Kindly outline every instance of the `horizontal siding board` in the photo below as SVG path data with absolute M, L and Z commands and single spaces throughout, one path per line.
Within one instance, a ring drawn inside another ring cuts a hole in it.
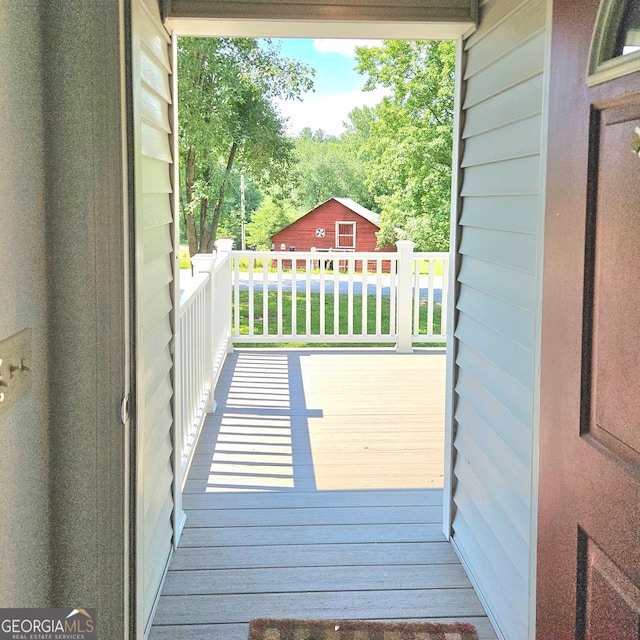
M 540 214 L 540 203 L 537 195 L 522 195 L 520 196 L 504 196 L 500 197 L 488 196 L 469 197 L 465 198 L 460 223 L 464 227 L 476 227 L 522 233 L 536 234 L 538 218 Z
M 172 222 L 172 214 L 170 202 L 166 195 L 161 193 L 157 194 L 148 194 L 144 195 L 142 206 L 142 227 L 147 228 L 165 225 L 170 225 Z
M 536 267 L 536 249 L 537 239 L 534 235 L 515 233 L 505 231 L 472 227 L 463 227 L 459 252 L 465 256 L 470 256 L 477 259 L 534 274 Z
M 166 500 L 167 494 L 170 490 L 173 476 L 171 461 L 172 444 L 170 436 L 170 423 L 169 426 L 162 416 L 154 437 L 155 442 L 147 442 L 143 451 L 148 454 L 153 454 L 146 462 L 143 475 L 143 481 L 148 485 L 145 489 L 145 521 L 148 513 L 155 514 L 161 507 L 161 503 Z
M 471 77 L 475 75 L 482 69 L 505 57 L 509 53 L 518 48 L 534 34 L 544 28 L 546 16 L 546 3 L 535 0 L 522 5 L 505 19 L 497 24 L 492 30 L 490 36 L 477 40 L 472 44 L 468 44 L 468 51 L 472 46 L 473 56 L 469 57 L 465 70 L 465 77 Z
M 532 314 L 535 308 L 535 278 L 534 274 L 489 262 L 464 255 L 458 279 L 461 284 L 471 286 L 492 296 L 523 308 Z
M 140 393 L 146 393 L 147 390 L 155 388 L 161 382 L 163 378 L 170 375 L 172 366 L 172 358 L 168 344 L 156 354 L 154 354 L 153 360 L 146 363 L 146 367 L 143 373 L 143 376 Z
M 150 599 L 146 606 L 152 605 L 156 595 L 171 553 L 172 535 L 171 518 L 172 502 L 169 494 L 169 499 L 165 498 L 157 503 L 159 508 L 157 512 L 149 513 L 146 520 L 145 535 L 143 544 L 146 557 L 156 561 L 147 563 L 144 578 L 146 587 L 145 592 Z
M 153 93 L 164 99 L 167 104 L 172 103 L 170 79 L 165 61 L 159 59 L 150 51 L 143 46 L 140 52 L 141 80 L 143 89 Z
M 514 584 L 512 580 L 506 580 L 504 574 L 500 569 L 502 551 L 498 547 L 492 547 L 483 535 L 483 541 L 480 545 L 474 534 L 480 533 L 477 523 L 473 518 L 474 514 L 464 514 L 458 510 L 454 519 L 454 543 L 464 563 L 473 576 L 476 583 L 487 602 L 497 605 L 491 608 L 492 615 L 497 624 L 503 638 L 511 640 L 528 638 L 525 618 L 521 616 L 516 605 L 518 599 L 526 601 L 526 588 L 523 599 L 523 590 L 521 585 Z M 471 523 L 466 521 L 465 516 L 469 516 Z
M 168 316 L 164 318 L 158 319 L 156 323 L 148 328 L 146 335 L 144 337 L 144 362 L 148 363 L 152 362 L 162 349 L 168 348 L 172 338 L 172 335 L 169 318 Z
M 461 163 L 461 167 L 467 167 L 539 154 L 541 142 L 541 116 L 535 116 L 530 118 L 468 138 L 465 143 Z
M 169 119 L 169 113 L 166 100 L 144 86 L 140 95 L 141 102 L 141 116 L 142 120 L 153 124 L 167 133 L 171 133 L 171 127 Z
M 157 446 L 156 437 L 160 440 L 163 433 L 169 434 L 171 429 L 172 416 L 170 403 L 173 393 L 171 382 L 168 376 L 164 376 L 159 385 L 154 388 L 148 387 L 146 390 L 147 411 L 145 417 L 146 427 L 144 445 L 151 447 L 149 454 L 153 454 L 153 447 Z M 169 437 L 166 444 L 171 448 L 171 438 Z
M 497 471 L 503 474 L 505 483 L 519 500 L 521 506 L 515 506 L 515 510 L 524 509 L 528 519 L 531 482 L 530 465 L 530 452 L 524 443 L 531 439 L 531 430 L 506 411 L 481 384 L 465 373 L 461 373 L 460 380 L 456 385 L 456 391 L 461 399 L 456 411 L 456 420 L 464 427 L 458 431 L 474 441 L 475 445 L 492 463 Z M 525 540 L 528 534 L 521 530 L 522 536 Z
M 466 110 L 479 103 L 541 74 L 543 70 L 545 35 L 542 31 L 524 45 L 472 77 L 467 79 L 464 108 Z
M 462 197 L 496 195 L 494 196 L 538 194 L 540 187 L 540 156 L 532 156 L 466 168 L 464 175 L 464 180 L 462 192 Z
M 457 305 L 458 309 L 527 349 L 532 351 L 534 339 L 534 319 L 532 314 L 517 306 L 505 302 L 470 287 L 465 287 L 461 289 Z
M 146 305 L 139 310 L 141 327 L 145 328 L 150 326 L 156 322 L 158 318 L 164 317 L 169 315 L 173 307 L 170 292 L 166 286 Z
M 142 259 L 143 263 L 153 262 L 165 255 L 170 255 L 173 250 L 173 245 L 169 225 L 164 225 L 159 227 L 152 227 L 144 230 L 142 234 L 141 241 Z
M 477 380 L 490 380 L 491 394 L 522 422 L 526 424 L 531 424 L 532 416 L 532 403 L 531 391 L 522 385 L 470 345 L 460 341 L 456 361 L 457 366 L 470 374 Z
M 141 149 L 144 156 L 162 161 L 166 163 L 171 163 L 172 158 L 170 144 L 166 131 L 143 121 L 141 124 Z
M 526 388 L 531 390 L 533 381 L 533 359 L 532 352 L 522 347 L 464 313 L 460 313 L 455 333 L 457 339 L 470 345 L 481 354 Z
M 138 294 L 143 301 L 151 298 L 145 298 L 145 295 L 153 296 L 159 290 L 173 281 L 172 266 L 172 261 L 169 254 L 164 254 L 154 261 L 147 261 L 144 265 L 143 272 L 138 274 L 139 278 Z
M 474 108 L 466 110 L 462 133 L 463 139 L 502 127 L 540 114 L 542 109 L 543 76 L 540 74 L 495 95 L 474 106 Z
M 172 38 L 160 22 L 148 20 L 141 21 L 139 32 L 141 38 L 145 45 L 154 56 L 165 64 L 166 71 L 170 73 L 169 56 L 168 47 Z M 149 10 L 157 13 L 157 5 Z
M 482 465 L 483 457 L 476 457 L 472 460 L 465 459 L 463 449 L 457 449 L 456 461 L 453 474 L 464 489 L 456 498 L 456 506 L 464 512 L 468 512 L 466 501 L 469 501 L 482 517 L 487 530 L 489 530 L 497 545 L 501 548 L 508 563 L 505 569 L 507 575 L 517 574 L 518 581 L 526 583 L 527 577 L 529 557 L 527 544 L 519 534 L 511 519 L 512 514 L 509 509 L 495 500 L 496 496 L 500 496 L 500 487 L 491 484 L 491 470 Z
M 141 162 L 142 168 L 142 189 L 144 194 L 153 193 L 159 193 L 168 194 L 172 192 L 171 173 L 171 166 L 166 161 L 154 159 L 144 155 Z
M 478 10 L 479 16 L 480 28 L 468 37 L 465 42 L 465 48 L 468 49 L 472 48 L 483 39 L 489 36 L 496 27 L 509 18 L 511 14 L 517 11 L 530 0 L 481 0 Z

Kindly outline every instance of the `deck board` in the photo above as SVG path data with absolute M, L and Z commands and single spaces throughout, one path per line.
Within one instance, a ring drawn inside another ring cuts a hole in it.
M 442 533 L 444 354 L 431 352 L 402 355 L 380 350 L 253 350 L 236 351 L 227 360 L 216 393 L 218 411 L 208 417 L 198 444 L 182 501 L 188 520 L 168 572 L 149 640 L 246 640 L 249 620 L 256 617 L 346 618 L 403 620 L 468 621 L 476 626 L 481 640 L 497 638 L 453 549 Z

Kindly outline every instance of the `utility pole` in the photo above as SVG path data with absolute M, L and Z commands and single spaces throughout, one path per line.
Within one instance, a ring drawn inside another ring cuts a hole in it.
M 241 212 L 241 247 L 244 252 L 246 249 L 246 244 L 245 223 L 246 219 L 245 202 L 245 184 L 244 173 L 245 172 L 241 171 L 240 178 Z

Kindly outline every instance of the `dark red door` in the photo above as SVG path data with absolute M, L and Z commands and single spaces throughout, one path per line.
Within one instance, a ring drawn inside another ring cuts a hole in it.
M 546 211 L 542 337 L 537 602 L 537 638 L 548 640 L 574 639 L 609 640 L 640 639 L 640 158 L 634 150 L 640 144 L 640 73 L 633 72 L 588 88 L 586 80 L 590 46 L 599 6 L 598 0 L 554 0 L 551 65 L 549 155 Z

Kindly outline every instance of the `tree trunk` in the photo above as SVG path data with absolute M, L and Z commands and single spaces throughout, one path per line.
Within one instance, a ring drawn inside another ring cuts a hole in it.
M 237 143 L 233 142 L 231 147 L 225 172 L 220 188 L 218 197 L 212 218 L 211 223 L 208 242 L 206 251 L 210 252 L 213 251 L 216 238 L 218 225 L 222 209 L 223 202 L 226 189 L 232 169 L 238 147 Z
M 210 234 L 207 223 L 209 202 L 208 198 L 204 197 L 200 199 L 200 229 L 199 248 L 199 252 L 206 253 L 211 251 L 208 247 L 209 244 Z
M 186 230 L 190 256 L 192 256 L 198 253 L 199 245 L 197 231 L 193 214 L 194 204 L 195 164 L 196 155 L 194 147 L 190 147 L 187 152 L 185 171 L 185 181 L 186 203 L 184 210 Z

